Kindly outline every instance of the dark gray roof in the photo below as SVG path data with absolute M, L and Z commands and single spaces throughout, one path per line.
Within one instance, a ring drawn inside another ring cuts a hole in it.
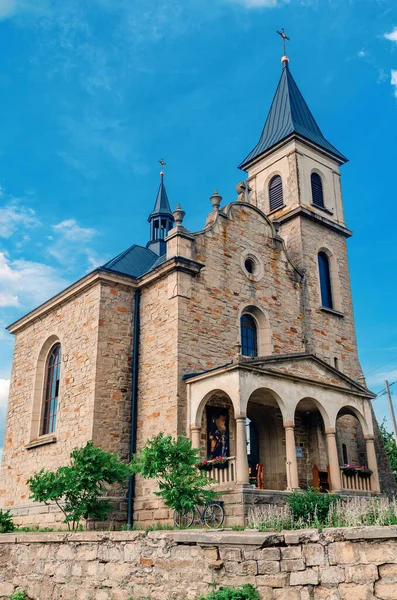
M 293 134 L 297 134 L 332 154 L 343 163 L 347 162 L 347 158 L 325 139 L 290 72 L 287 61 L 284 61 L 282 73 L 262 134 L 258 143 L 252 151 L 238 167 L 244 170 L 249 163 L 280 142 Z
M 154 265 L 159 259 L 158 255 L 149 249 L 138 245 L 134 245 L 132 246 L 104 265 L 100 267 L 100 270 L 110 271 L 137 278 L 143 275 L 152 269 Z
M 159 188 L 154 208 L 152 212 L 149 217 L 149 221 L 153 217 L 159 215 L 169 215 L 172 219 L 174 218 L 171 210 L 167 194 L 164 183 L 164 176 L 161 172 L 161 179 Z

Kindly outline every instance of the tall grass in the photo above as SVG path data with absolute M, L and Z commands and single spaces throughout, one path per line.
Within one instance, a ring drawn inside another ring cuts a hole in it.
M 288 505 L 282 506 L 263 505 L 255 507 L 249 511 L 248 517 L 250 526 L 261 531 L 276 531 L 308 528 L 339 527 L 364 526 L 374 526 L 397 525 L 397 503 L 396 498 L 363 498 L 355 497 L 344 500 L 340 499 L 330 505 L 326 518 L 320 521 L 315 511 L 311 517 L 294 519 L 291 509 Z

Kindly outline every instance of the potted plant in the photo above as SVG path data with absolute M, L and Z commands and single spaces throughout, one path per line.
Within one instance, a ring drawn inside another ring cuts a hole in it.
M 227 458 L 223 457 L 217 457 L 212 460 L 212 466 L 218 468 L 226 468 L 228 463 Z
M 205 459 L 205 460 L 200 463 L 199 463 L 196 465 L 199 470 L 204 471 L 211 471 L 212 469 L 212 461 L 210 461 L 207 459 Z
M 345 464 L 342 468 L 343 473 L 348 476 L 352 476 L 356 475 L 357 471 L 357 469 L 355 465 L 353 465 Z
M 370 478 L 373 472 L 373 471 L 366 466 L 362 466 L 358 468 L 357 467 L 357 472 L 360 477 L 365 478 Z

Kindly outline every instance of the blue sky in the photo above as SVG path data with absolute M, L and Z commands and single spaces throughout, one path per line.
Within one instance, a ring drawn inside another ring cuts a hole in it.
M 361 360 L 372 390 L 382 390 L 384 378 L 397 379 L 397 325 L 395 314 L 397 259 L 395 236 L 396 203 L 397 81 L 397 7 L 394 0 L 82 0 L 0 0 L 0 359 L 0 440 L 4 424 L 13 340 L 4 330 L 5 326 L 82 275 L 134 243 L 146 244 L 148 236 L 147 217 L 152 208 L 158 186 L 159 157 L 167 159 L 166 185 L 172 206 L 180 202 L 187 214 L 184 224 L 193 231 L 201 228 L 210 209 L 209 197 L 216 186 L 227 203 L 235 199 L 235 184 L 244 178 L 236 167 L 257 142 L 279 78 L 281 47 L 276 31 L 283 26 L 292 39 L 288 49 L 292 73 L 327 138 L 352 161 L 342 168 L 347 225 L 356 233 L 348 245 Z M 384 395 L 374 405 L 380 421 L 388 410 Z

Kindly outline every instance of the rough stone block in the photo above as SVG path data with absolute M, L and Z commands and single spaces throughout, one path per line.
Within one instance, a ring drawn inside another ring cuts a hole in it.
M 303 555 L 307 566 L 323 565 L 325 564 L 325 560 L 324 547 L 319 544 L 308 544 L 303 546 Z
M 280 569 L 280 562 L 278 561 L 257 561 L 258 569 L 258 573 L 261 575 L 271 575 L 277 573 L 279 573 Z
M 328 553 L 329 561 L 330 565 L 351 564 L 357 564 L 359 561 L 359 555 L 357 545 L 352 543 L 353 542 L 341 542 L 331 543 L 328 547 Z
M 236 561 L 241 562 L 243 559 L 242 550 L 239 548 L 221 548 L 219 552 L 220 556 L 221 559 L 227 561 Z
M 331 566 L 325 567 L 320 568 L 320 577 L 321 583 L 326 584 L 336 584 L 341 583 L 345 581 L 345 571 L 343 568 L 335 566 Z
M 273 588 L 281 588 L 286 586 L 288 582 L 288 574 L 284 573 L 279 573 L 272 575 L 258 575 L 256 579 L 258 586 L 267 586 Z
M 314 600 L 340 600 L 341 597 L 337 588 L 317 586 L 313 591 Z
M 381 578 L 389 578 L 397 582 L 397 565 L 396 563 L 390 564 L 384 564 L 379 566 L 379 574 Z
M 397 584 L 386 580 L 380 580 L 375 583 L 375 596 L 381 600 L 397 600 Z
M 307 569 L 303 571 L 291 572 L 290 577 L 290 586 L 313 585 L 317 585 L 319 582 L 319 573 L 311 569 Z
M 376 566 L 372 564 L 366 565 L 357 565 L 346 567 L 345 571 L 346 577 L 346 583 L 352 582 L 355 583 L 371 583 L 375 581 L 379 578 L 378 570 Z
M 281 563 L 281 571 L 286 572 L 302 571 L 305 569 L 305 565 L 302 559 L 292 559 L 290 560 L 282 560 Z
M 291 547 L 287 547 L 281 548 L 281 556 L 283 560 L 286 559 L 297 559 L 301 558 L 302 554 L 302 550 L 300 546 L 293 546 Z
M 338 589 L 342 599 L 351 600 L 371 600 L 374 598 L 373 591 L 373 584 L 363 584 L 347 583 L 343 583 L 339 585 Z
M 300 593 L 298 589 L 286 588 L 282 588 L 284 589 L 274 589 L 273 592 L 273 596 L 274 600 L 300 600 Z

